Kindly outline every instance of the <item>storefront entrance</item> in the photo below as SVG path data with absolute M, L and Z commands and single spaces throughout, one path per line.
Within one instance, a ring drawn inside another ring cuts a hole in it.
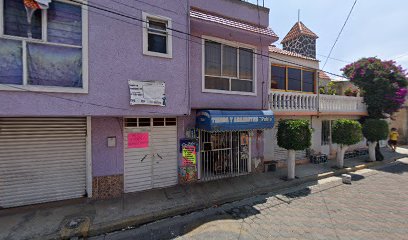
M 249 173 L 250 171 L 250 140 L 248 131 L 222 132 L 218 132 L 214 133 L 201 130 L 199 135 L 200 137 L 200 172 L 201 180 L 205 181 L 218 179 L 220 178 L 237 176 Z
M 229 177 L 237 176 L 247 174 L 251 172 L 251 136 L 254 131 L 273 128 L 274 120 L 272 111 L 263 111 L 259 110 L 247 111 L 211 110 L 201 110 L 197 112 L 196 127 L 199 131 L 199 149 L 200 149 L 198 170 L 199 180 L 206 181 Z

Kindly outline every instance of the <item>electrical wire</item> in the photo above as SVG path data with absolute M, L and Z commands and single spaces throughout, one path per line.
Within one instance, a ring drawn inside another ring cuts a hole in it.
M 322 68 L 323 71 L 331 55 L 333 50 L 334 50 L 334 48 L 338 41 L 346 25 L 350 17 L 357 2 L 357 0 L 355 0 L 353 5 L 352 6 L 352 7 L 349 12 L 347 17 L 338 35 L 328 55 Z
M 67 0 L 69 1 L 89 7 L 90 7 L 106 12 L 126 18 L 134 20 L 143 23 L 148 23 L 148 22 L 142 19 L 140 19 L 136 17 L 128 15 L 122 12 L 117 12 L 107 7 L 102 7 L 93 5 L 88 3 L 84 3 L 80 1 L 76 0 Z M 264 55 L 256 52 L 253 52 L 253 54 L 282 62 L 289 63 L 306 69 L 313 70 L 322 71 L 328 74 L 339 77 L 343 77 L 344 76 L 340 75 L 330 72 L 310 67 L 300 64 L 286 60 L 274 57 L 268 55 Z M 186 32 L 173 28 L 166 27 L 166 29 L 170 30 L 174 32 L 189 36 L 200 40 L 204 40 L 206 39 L 201 36 L 199 36 Z M 200 41 L 201 42 L 196 42 L 193 40 L 187 39 L 183 39 L 197 44 L 203 45 L 204 44 Z M 243 51 L 248 51 L 244 49 L 243 49 Z
M 33 91 L 20 87 L 7 84 L 0 84 L 2 85 L 22 91 L 31 92 L 35 94 L 42 95 L 63 100 L 77 103 L 82 105 L 83 104 L 112 109 L 127 111 L 130 109 L 89 102 L 85 102 L 73 99 L 57 96 L 40 92 Z M 77 4 L 89 7 L 105 12 L 122 17 L 144 23 L 148 22 L 133 16 L 130 16 L 124 13 L 113 11 L 108 8 L 94 5 L 88 3 L 84 3 L 76 0 L 68 0 L 71 2 L 77 3 Z M 249 52 L 255 55 L 261 56 L 261 61 L 263 61 L 263 57 L 276 60 L 282 62 L 287 63 L 307 69 L 320 71 L 320 69 L 313 68 L 300 64 L 290 61 L 274 57 L 262 53 L 253 52 Z M 201 40 L 206 39 L 199 36 L 172 28 L 166 28 L 169 30 L 191 37 Z M 104 16 L 109 18 L 130 24 L 135 26 L 135 24 L 131 22 L 125 21 L 123 19 L 115 18 L 111 16 L 87 9 L 87 10 Z M 188 38 L 184 38 L 177 36 L 173 34 L 172 36 L 203 46 L 204 44 L 202 41 L 198 42 Z M 333 76 L 343 77 L 343 76 L 333 73 L 326 71 L 322 71 Z M 153 112 L 149 111 L 145 113 L 160 114 L 167 114 L 164 112 Z M 138 27 L 147 28 L 143 26 L 137 25 Z M 244 51 L 248 51 L 250 50 L 242 49 Z

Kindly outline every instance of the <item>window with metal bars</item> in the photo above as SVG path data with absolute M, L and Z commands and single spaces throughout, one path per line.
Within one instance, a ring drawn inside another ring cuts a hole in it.
M 323 120 L 322 122 L 321 139 L 321 143 L 322 145 L 326 145 L 330 144 L 331 132 L 331 121 L 329 120 Z

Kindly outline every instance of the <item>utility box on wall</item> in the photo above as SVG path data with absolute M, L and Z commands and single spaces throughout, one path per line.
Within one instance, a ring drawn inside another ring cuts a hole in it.
M 116 147 L 116 137 L 108 137 L 107 140 L 107 146 L 109 147 L 113 147 L 111 148 Z

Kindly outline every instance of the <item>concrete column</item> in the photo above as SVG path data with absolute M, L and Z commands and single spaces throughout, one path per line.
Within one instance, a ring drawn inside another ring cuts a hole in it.
M 266 161 L 270 161 L 273 159 L 274 149 L 273 143 L 274 131 L 276 131 L 276 129 L 266 129 L 264 132 L 264 160 Z
M 311 119 L 312 126 L 311 126 L 313 130 L 312 135 L 312 142 L 311 149 L 316 153 L 320 153 L 322 152 L 321 143 L 322 122 L 322 119 L 315 116 L 312 116 Z

